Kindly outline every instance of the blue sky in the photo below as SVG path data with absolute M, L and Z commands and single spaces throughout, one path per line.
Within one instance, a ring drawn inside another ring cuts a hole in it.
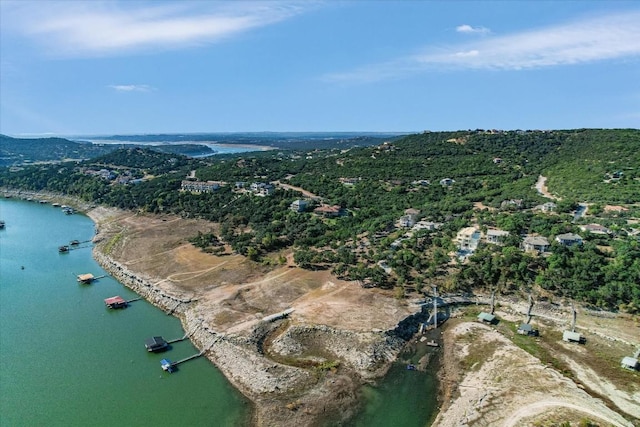
M 484 129 L 640 128 L 640 1 L 338 1 L 96 1 L 0 1 L 0 133 L 14 135 L 54 133 L 63 135 L 259 131 L 402 131 Z

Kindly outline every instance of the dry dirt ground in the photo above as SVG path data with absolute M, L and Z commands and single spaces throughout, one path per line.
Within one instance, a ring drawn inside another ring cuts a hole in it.
M 355 282 L 339 280 L 326 271 L 309 271 L 298 268 L 289 263 L 274 267 L 264 267 L 228 250 L 226 255 L 214 256 L 203 252 L 186 241 L 199 232 L 208 232 L 217 227 L 208 221 L 181 219 L 173 217 L 125 213 L 113 209 L 97 208 L 90 214 L 100 225 L 100 233 L 119 236 L 109 255 L 132 270 L 142 272 L 148 277 L 157 278 L 156 286 L 195 299 L 206 313 L 211 324 L 216 330 L 240 333 L 250 325 L 259 321 L 265 316 L 291 308 L 295 310 L 291 317 L 293 321 L 319 324 L 356 331 L 385 330 L 393 328 L 398 322 L 419 309 L 396 299 L 388 292 L 363 288 Z
M 501 320 L 498 325 L 485 325 L 464 316 L 449 323 L 444 337 L 445 347 L 444 365 L 441 375 L 446 397 L 441 412 L 433 425 L 438 427 L 457 426 L 553 426 L 566 421 L 578 426 L 581 421 L 589 420 L 600 426 L 621 426 L 628 427 L 640 425 L 640 374 L 620 369 L 619 360 L 635 348 L 624 341 L 624 337 L 638 327 L 626 319 L 605 319 L 620 330 L 624 330 L 622 341 L 611 340 L 617 329 L 606 329 L 609 338 L 600 337 L 585 326 L 579 330 L 589 338 L 586 345 L 566 344 L 561 339 L 562 322 L 539 318 L 532 321 L 541 331 L 541 338 L 519 336 L 515 332 L 515 324 L 524 320 L 503 304 L 503 310 L 495 312 Z M 604 319 L 593 320 L 581 315 L 583 326 L 595 323 L 602 325 Z

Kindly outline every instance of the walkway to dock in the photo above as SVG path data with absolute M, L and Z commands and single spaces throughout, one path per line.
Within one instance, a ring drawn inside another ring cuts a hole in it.
M 172 340 L 167 341 L 167 344 L 170 344 L 182 341 L 188 338 L 190 334 L 186 333 L 185 334 L 183 337 L 174 339 Z
M 206 350 L 202 350 L 202 351 L 198 353 L 180 360 L 175 362 L 172 362 L 172 366 L 176 366 L 180 364 L 196 358 L 200 357 L 205 354 Z

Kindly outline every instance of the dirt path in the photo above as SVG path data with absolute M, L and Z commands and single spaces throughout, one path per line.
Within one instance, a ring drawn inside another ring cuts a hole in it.
M 288 184 L 284 184 L 279 181 L 275 181 L 274 183 L 278 186 L 286 190 L 296 191 L 301 193 L 306 197 L 314 199 L 320 199 L 322 198 L 300 187 L 298 187 Z
M 555 196 L 549 192 L 547 188 L 546 183 L 547 178 L 541 175 L 538 178 L 538 180 L 535 185 L 536 190 L 543 196 L 552 200 L 560 200 L 562 199 L 556 196 Z

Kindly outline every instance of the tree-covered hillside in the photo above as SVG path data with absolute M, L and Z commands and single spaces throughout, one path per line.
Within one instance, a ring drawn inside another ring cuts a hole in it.
M 372 146 L 346 149 L 318 149 L 278 150 L 196 160 L 142 149 L 120 150 L 88 161 L 0 170 L 0 187 L 63 192 L 81 198 L 124 208 L 203 218 L 220 223 L 219 233 L 194 236 L 194 243 L 211 252 L 225 253 L 225 246 L 256 261 L 268 264 L 283 262 L 285 251 L 294 251 L 294 259 L 301 267 L 331 269 L 336 275 L 360 281 L 363 285 L 395 289 L 399 298 L 437 284 L 449 291 L 483 288 L 506 292 L 535 292 L 548 297 L 555 295 L 577 298 L 601 307 L 640 312 L 640 252 L 637 220 L 640 216 L 640 130 L 587 130 L 556 131 L 489 131 L 427 132 Z M 479 240 L 473 250 L 462 252 L 458 232 L 472 226 L 484 237 L 490 229 L 509 233 L 497 244 Z M 533 187 L 541 174 L 548 177 L 549 190 L 562 199 L 552 204 Z M 523 250 L 528 236 L 547 239 L 548 247 L 541 253 Z M 567 248 L 559 237 L 579 234 L 580 244 Z M 573 216 L 578 203 L 590 206 L 586 216 Z M 189 189 L 189 181 L 209 186 L 201 193 Z M 289 207 L 298 198 L 306 201 L 301 209 Z M 423 228 L 411 228 L 420 219 Z M 621 205 L 611 210 L 607 205 Z
M 51 162 L 58 162 L 66 160 L 85 160 L 106 154 L 125 147 L 117 144 L 94 144 L 90 142 L 74 141 L 62 138 L 14 138 L 4 135 L 0 135 L 0 166 L 19 166 L 32 163 Z M 210 155 L 214 152 L 206 145 L 188 144 L 173 144 L 167 145 L 152 146 L 154 151 L 194 156 Z M 139 147 L 130 144 L 126 147 Z
M 8 166 L 28 163 L 58 161 L 66 159 L 87 159 L 101 155 L 116 149 L 118 147 L 96 145 L 86 142 L 75 142 L 62 138 L 14 138 L 4 135 L 0 135 L 0 166 Z

